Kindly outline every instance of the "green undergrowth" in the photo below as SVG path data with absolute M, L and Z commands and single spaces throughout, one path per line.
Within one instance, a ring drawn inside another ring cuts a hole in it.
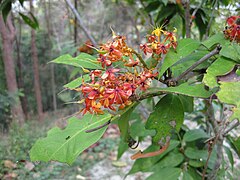
M 88 149 L 83 153 L 77 159 L 71 167 L 67 165 L 56 162 L 45 163 L 41 162 L 31 162 L 29 155 L 29 150 L 37 139 L 46 135 L 47 130 L 48 130 L 57 124 L 57 117 L 52 115 L 49 116 L 51 117 L 47 117 L 43 123 L 39 124 L 39 122 L 32 120 L 26 122 L 23 127 L 19 127 L 14 123 L 10 126 L 8 134 L 1 134 L 0 139 L 0 179 L 6 179 L 10 177 L 10 179 L 35 179 L 39 180 L 46 179 L 76 179 L 77 176 L 86 176 L 89 169 L 95 164 L 103 159 L 108 158 L 109 154 L 114 150 L 116 150 L 117 143 L 120 141 L 112 138 L 106 138 L 102 139 L 92 148 Z

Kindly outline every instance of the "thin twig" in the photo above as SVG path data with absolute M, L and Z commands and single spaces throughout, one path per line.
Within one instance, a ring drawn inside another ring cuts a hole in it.
M 239 126 L 240 125 L 240 121 L 236 119 L 232 121 L 229 125 L 227 129 L 226 128 L 223 134 L 223 136 L 227 136 L 228 133 L 233 129 Z
M 185 76 L 199 65 L 213 56 L 219 53 L 221 49 L 221 47 L 219 44 L 215 49 L 208 54 L 203 57 L 195 63 L 185 71 L 177 77 L 169 80 L 169 81 L 177 83 L 180 80 Z
M 89 30 L 84 26 L 86 25 L 84 25 L 79 13 L 78 12 L 74 7 L 70 0 L 65 0 L 68 5 L 76 17 L 78 21 L 79 25 L 82 29 L 87 37 L 88 39 L 89 37 L 89 39 L 96 48 L 97 46 L 97 44 L 95 40 L 89 32 Z

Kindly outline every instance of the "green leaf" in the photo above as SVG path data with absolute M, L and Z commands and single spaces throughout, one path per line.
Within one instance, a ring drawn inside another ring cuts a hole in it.
M 180 173 L 181 175 L 182 170 L 179 168 L 165 167 L 167 168 L 163 168 L 161 169 L 157 172 L 148 177 L 146 180 L 159 180 L 159 177 L 164 177 L 164 180 L 175 180 L 179 179 Z
M 118 120 L 118 126 L 120 130 L 121 134 L 121 135 L 125 141 L 125 142 L 129 142 L 128 141 L 130 137 L 129 130 L 129 119 L 131 115 L 131 114 L 136 107 L 139 103 L 140 102 L 135 102 L 130 105 L 131 106 L 125 107 L 127 108 L 123 110 L 124 112 L 124 114 L 123 112 Z
M 240 136 L 236 138 L 234 138 L 230 136 L 228 136 L 228 140 L 230 141 L 231 148 L 232 147 L 237 154 L 240 159 Z
M 227 58 L 231 59 L 236 62 L 239 63 L 240 63 L 240 54 L 238 50 L 240 48 L 238 44 L 233 44 L 229 42 L 228 44 L 222 46 L 222 48 L 220 52 L 220 56 L 221 55 Z
M 159 79 L 167 69 L 173 65 L 179 60 L 190 54 L 200 46 L 200 42 L 196 40 L 188 38 L 186 39 L 181 39 L 178 43 L 178 45 L 176 49 L 176 52 L 172 49 L 168 52 L 160 69 L 159 74 Z
M 191 176 L 191 178 L 192 176 L 194 180 L 202 180 L 202 178 L 198 173 L 197 171 L 196 173 L 196 168 L 188 167 L 188 171 L 187 171 Z
M 232 168 L 233 171 L 234 163 L 233 155 L 229 147 L 225 146 L 224 145 L 224 149 L 227 155 Z
M 31 18 L 30 18 L 27 16 L 19 12 L 19 14 L 22 18 L 26 24 L 27 24 L 34 29 L 38 29 L 39 27 L 38 21 L 37 20 L 33 14 L 31 13 L 30 12 Z
M 141 137 L 152 136 L 156 133 L 155 132 L 154 130 L 148 130 L 145 128 L 145 124 L 141 122 L 143 121 L 140 120 L 139 120 L 135 121 L 135 122 L 131 124 L 131 129 L 130 127 L 131 135 L 134 137 Z
M 159 77 L 158 75 L 159 79 L 160 79 L 162 75 L 163 75 L 166 70 L 179 60 L 180 58 L 176 52 L 172 49 L 170 49 L 170 50 L 167 54 L 163 61 L 163 63 L 159 70 Z
M 151 113 L 145 125 L 146 129 L 154 129 L 156 130 L 156 134 L 153 138 L 153 143 L 158 144 L 160 140 L 164 140 L 162 141 L 165 142 L 167 136 L 171 137 L 171 134 L 172 130 L 176 130 L 178 132 L 182 126 L 184 115 L 183 107 L 178 95 L 169 94 L 160 99 L 160 100 L 155 107 L 154 111 Z
M 140 171 L 145 172 L 150 171 L 150 170 L 154 164 L 155 164 L 162 158 L 171 151 L 177 147 L 180 143 L 179 141 L 171 140 L 170 143 L 169 147 L 164 151 L 161 155 L 152 157 L 146 158 L 137 159 L 134 163 L 131 169 L 128 173 L 127 175 L 129 175 Z M 144 153 L 149 152 L 151 152 L 159 150 L 159 146 L 151 145 L 153 146 L 148 147 L 147 150 L 144 151 Z
M 70 118 L 68 121 L 68 126 L 62 130 L 56 127 L 52 129 L 48 132 L 47 137 L 39 139 L 33 146 L 30 151 L 30 155 L 31 161 L 42 161 L 47 162 L 53 160 L 61 162 L 70 164 L 71 165 L 80 153 L 99 140 L 105 131 L 107 127 L 102 128 L 96 131 L 90 133 L 86 133 L 85 131 L 99 126 L 105 123 L 111 119 L 111 115 L 107 114 L 104 115 L 94 116 L 90 114 L 86 114 L 83 119 L 79 119 L 75 117 Z
M 178 41 L 178 45 L 176 50 L 178 55 L 179 55 L 180 58 L 182 58 L 190 54 L 198 48 L 201 44 L 198 40 L 193 39 L 189 38 L 184 38 L 186 39 L 182 39 Z
M 11 10 L 12 6 L 12 1 L 10 0 L 4 0 L 4 1 L 0 3 L 0 10 L 2 14 L 4 21 L 5 23 L 7 19 L 7 17 L 8 15 Z
M 19 0 L 19 1 L 21 5 L 22 7 L 25 0 Z
M 153 93 L 155 92 L 172 93 L 184 95 L 193 97 L 206 98 L 210 97 L 212 94 L 212 92 L 205 89 L 203 84 L 195 84 L 191 85 L 186 82 L 187 83 L 180 84 L 180 85 L 175 87 L 161 88 L 155 88 L 150 91 L 148 91 Z
M 216 94 L 219 100 L 224 103 L 235 105 L 236 107 L 233 108 L 233 110 L 234 114 L 231 116 L 231 120 L 234 119 L 239 119 L 240 121 L 240 82 L 221 82 L 220 89 Z
M 119 160 L 122 156 L 127 149 L 128 151 L 129 146 L 128 145 L 123 138 L 124 137 L 121 137 L 118 147 L 117 156 L 117 160 Z
M 170 21 L 173 16 L 177 13 L 176 5 L 174 4 L 169 3 L 169 4 L 166 5 L 168 6 L 162 6 L 161 10 L 159 10 L 155 21 L 156 23 L 161 25 L 162 24 L 163 24 L 165 19 L 168 19 Z
M 146 63 L 148 68 L 150 69 L 155 68 L 158 63 L 159 62 L 155 59 L 151 57 L 149 58 L 144 62 Z
M 57 58 L 50 62 L 54 63 L 70 65 L 83 68 L 96 69 L 102 69 L 102 68 L 98 62 L 97 63 L 96 58 L 90 55 L 85 53 L 81 53 L 79 56 L 75 57 L 75 58 L 68 54 L 63 55 Z
M 184 112 L 189 112 L 189 113 L 193 112 L 194 108 L 194 104 L 193 99 L 194 101 L 193 97 L 188 96 L 184 95 L 179 95 L 179 97 L 182 103 L 184 110 Z
M 191 147 L 187 147 L 184 153 L 187 157 L 191 159 L 195 159 L 200 160 L 200 159 L 204 160 L 202 159 L 207 158 L 208 154 L 209 153 L 205 150 L 199 150 Z
M 193 129 L 195 130 L 190 130 L 185 133 L 183 139 L 185 142 L 191 142 L 196 140 L 201 139 L 209 138 L 210 136 L 206 134 L 203 130 L 199 129 Z
M 206 40 L 203 42 L 202 43 L 203 45 L 209 49 L 214 45 L 219 44 L 224 45 L 224 44 L 229 42 L 230 41 L 226 40 L 223 33 L 220 33 L 216 34 L 210 37 Z
M 151 170 L 155 172 L 157 172 L 161 170 L 162 168 L 169 167 L 175 167 L 179 165 L 179 164 L 183 162 L 184 158 L 183 154 L 182 154 L 178 152 L 173 151 L 171 152 L 159 161 L 153 166 Z
M 230 72 L 234 68 L 236 63 L 227 59 L 222 56 L 221 56 L 213 63 L 211 65 L 207 70 L 205 75 L 204 76 L 203 81 L 208 87 L 213 88 L 218 86 L 217 80 L 217 76 L 220 76 L 225 75 Z
M 83 76 L 76 79 L 63 86 L 63 87 L 71 89 L 73 89 L 78 87 L 82 84 L 83 78 L 85 83 L 86 82 L 90 80 L 90 76 L 87 74 L 88 75 L 83 75 Z
M 183 176 L 182 180 L 194 180 L 194 178 L 186 171 L 183 172 Z
M 199 167 L 203 167 L 204 165 L 205 164 L 201 161 L 197 160 L 190 160 L 189 163 L 190 166 L 198 168 Z
M 195 21 L 197 27 L 198 27 L 200 35 L 200 39 L 202 39 L 203 36 L 206 32 L 208 24 L 206 14 L 203 10 L 202 8 L 199 8 L 195 16 L 196 16 Z
M 208 157 L 208 153 L 207 150 L 200 150 L 195 147 L 196 148 L 188 147 L 187 147 L 185 151 L 184 150 L 184 154 L 190 159 L 203 161 L 201 162 L 205 163 Z M 216 155 L 216 149 L 213 149 L 213 150 L 208 163 L 208 167 L 211 169 L 213 169 L 213 167 L 214 167 L 217 156 Z

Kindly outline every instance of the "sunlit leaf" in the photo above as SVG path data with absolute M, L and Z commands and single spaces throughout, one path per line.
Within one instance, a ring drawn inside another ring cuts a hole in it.
M 152 129 L 156 130 L 156 134 L 153 137 L 153 143 L 158 144 L 162 139 L 164 143 L 165 141 L 167 136 L 171 137 L 171 134 L 173 130 L 174 130 L 178 132 L 183 122 L 184 114 L 182 103 L 177 95 L 169 94 L 160 99 L 160 100 L 155 107 L 154 111 L 151 113 L 146 123 L 146 129 Z
M 204 86 L 203 84 L 193 84 L 191 85 L 186 82 L 187 83 L 180 84 L 180 85 L 175 87 L 161 88 L 155 88 L 148 91 L 151 92 L 155 92 L 172 93 L 179 94 L 193 97 L 206 98 L 210 97 L 213 93 L 211 91 L 207 91 Z
M 200 46 L 200 42 L 196 40 L 187 38 L 188 39 L 183 39 L 179 40 L 178 45 L 176 51 L 175 51 L 171 49 L 168 53 L 164 59 L 164 61 L 159 71 L 159 77 L 161 77 L 166 70 L 173 65 L 178 61 L 186 56 L 190 54 Z
M 68 121 L 68 125 L 65 129 L 61 130 L 62 129 L 56 127 L 52 129 L 48 132 L 47 137 L 39 139 L 33 146 L 30 152 L 30 157 L 32 161 L 42 161 L 47 162 L 53 160 L 65 163 L 72 164 L 81 152 L 82 152 L 101 138 L 107 127 L 102 128 L 96 131 L 90 133 L 86 133 L 85 131 L 99 126 L 107 122 L 112 116 L 108 114 L 96 116 L 90 114 L 86 114 L 83 119 L 79 119 L 75 117 L 70 118 Z
M 220 52 L 220 56 L 221 55 L 234 61 L 238 63 L 240 63 L 240 51 L 239 53 L 240 46 L 238 44 L 234 44 L 229 42 L 228 44 L 222 46 L 222 48 Z
M 82 84 L 83 78 L 85 83 L 86 82 L 90 80 L 90 76 L 88 75 L 89 74 L 85 75 L 74 80 L 63 86 L 66 88 L 73 89 L 78 87 Z
M 218 98 L 221 102 L 233 105 L 235 105 L 235 107 L 233 109 L 233 116 L 232 114 L 231 119 L 239 119 L 240 121 L 240 82 L 221 82 L 220 89 L 216 94 Z
M 225 75 L 226 74 L 230 72 L 234 67 L 236 63 L 225 58 L 221 56 L 207 69 L 205 76 L 204 74 L 203 82 L 208 86 L 208 87 L 213 88 L 220 85 L 217 82 L 217 76 Z
M 224 44 L 229 42 L 230 41 L 226 40 L 223 33 L 219 33 L 217 34 L 216 34 L 210 37 L 206 40 L 202 42 L 203 45 L 209 49 L 214 45 L 219 44 L 224 45 Z
M 101 65 L 96 61 L 96 58 L 90 55 L 85 53 L 81 53 L 80 55 L 76 57 L 72 57 L 71 55 L 67 54 L 61 56 L 51 61 L 51 62 L 61 64 L 71 65 L 77 67 L 93 69 L 102 69 Z

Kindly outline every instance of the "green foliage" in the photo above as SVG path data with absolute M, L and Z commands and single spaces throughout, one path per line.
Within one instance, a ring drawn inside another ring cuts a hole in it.
M 207 86 L 211 88 L 218 87 L 219 85 L 217 81 L 217 77 L 225 75 L 231 71 L 232 71 L 236 64 L 237 63 L 235 63 L 224 57 L 220 56 L 216 61 L 209 66 L 206 72 L 207 72 L 204 76 L 203 81 Z
M 190 14 L 197 13 L 191 20 L 193 32 L 190 36 L 195 36 L 195 39 L 188 38 L 179 40 L 177 48 L 171 50 L 165 55 L 161 56 L 162 62 L 157 62 L 154 56 L 150 57 L 145 61 L 147 65 L 143 64 L 124 69 L 123 64 L 128 60 L 126 55 L 118 50 L 109 52 L 118 54 L 124 60 L 109 67 L 119 68 L 119 72 L 113 74 L 134 72 L 138 79 L 145 79 L 139 73 L 142 68 L 159 72 L 158 80 L 153 78 L 152 86 L 146 92 L 137 90 L 132 94 L 132 85 L 128 93 L 132 95 L 128 99 L 132 104 L 114 113 L 110 107 L 109 111 L 114 117 L 108 114 L 102 116 L 96 115 L 86 115 L 80 120 L 76 118 L 69 119 L 66 129 L 54 128 L 48 132 L 47 137 L 38 140 L 32 148 L 30 154 L 32 160 L 49 161 L 54 160 L 72 164 L 83 151 L 100 139 L 107 127 L 101 127 L 106 123 L 117 119 L 121 135 L 117 158 L 119 159 L 128 148 L 129 144 L 137 139 L 141 142 L 148 136 L 152 136 L 152 143 L 143 153 L 154 153 L 170 138 L 170 146 L 160 155 L 137 159 L 134 163 L 128 175 L 138 172 L 154 172 L 146 179 L 158 179 L 162 176 L 166 179 L 201 179 L 199 172 L 209 173 L 214 170 L 219 155 L 215 146 L 215 140 L 220 140 L 216 130 L 215 124 L 208 121 L 210 118 L 223 120 L 225 108 L 229 109 L 234 105 L 232 109 L 234 113 L 231 119 L 239 119 L 240 115 L 239 89 L 240 85 L 235 79 L 239 78 L 237 68 L 240 61 L 240 50 L 239 45 L 225 39 L 224 34 L 218 33 L 201 42 L 196 38 L 201 39 L 211 33 L 208 25 L 215 21 L 215 16 L 209 14 L 213 9 L 206 0 L 200 5 L 197 1 L 190 5 Z M 182 3 L 169 1 L 145 0 L 139 4 L 142 18 L 146 15 L 162 25 L 165 19 L 181 20 L 179 27 L 183 27 L 182 37 L 185 33 L 185 22 L 184 12 L 186 7 Z M 81 87 L 82 83 L 90 80 L 89 74 L 83 74 L 95 69 L 106 71 L 97 60 L 95 56 L 82 53 L 78 57 L 73 57 L 69 54 L 65 54 L 50 62 L 54 63 L 68 65 L 76 67 L 73 71 L 70 79 L 75 79 L 63 87 L 70 89 Z M 230 149 L 225 149 L 229 162 L 224 162 L 220 167 L 219 176 L 226 177 L 225 166 L 230 164 L 233 170 L 233 159 L 232 148 L 239 154 L 239 139 L 229 138 Z M 94 97 L 86 96 L 94 103 L 103 101 L 108 92 L 95 101 Z M 184 124 L 184 120 L 196 123 L 198 128 L 190 128 Z M 177 81 L 177 77 L 192 66 L 191 71 Z M 209 55 L 203 63 L 194 68 L 195 62 Z M 221 46 L 221 51 L 211 55 L 217 44 Z M 136 2 L 128 0 L 130 6 L 136 6 Z M 142 58 L 134 53 L 134 60 Z M 144 110 L 137 106 L 140 100 Z M 88 86 L 95 87 L 99 85 L 92 83 Z M 101 108 L 103 109 L 108 106 L 106 102 Z M 90 133 L 85 130 L 96 129 Z M 95 151 L 100 152 L 101 148 L 96 148 Z M 199 109 L 193 106 L 203 106 Z M 65 97 L 72 97 L 67 93 Z M 211 114 L 212 107 L 215 114 Z M 213 129 L 215 134 L 211 138 Z M 204 140 L 208 139 L 208 146 Z M 215 5 L 216 9 L 221 3 Z M 176 84 L 170 84 L 176 80 Z M 223 125 L 228 124 L 229 119 Z M 142 101 L 145 97 L 149 99 Z
M 125 142 L 129 143 L 129 140 L 132 139 L 129 131 L 129 122 L 131 114 L 136 107 L 139 103 L 134 103 L 132 104 L 128 107 L 126 109 L 123 114 L 119 117 L 118 122 L 118 126 L 121 133 L 122 138 Z
M 73 80 L 73 81 L 70 82 L 63 86 L 63 87 L 71 89 L 72 89 L 79 87 L 82 83 L 84 79 L 84 82 L 91 80 L 90 79 L 89 75 L 83 75 L 83 76 Z
M 234 109 L 233 107 L 233 112 L 234 112 L 232 116 L 231 115 L 231 119 L 235 119 L 236 118 L 240 120 L 239 118 L 240 116 L 240 82 L 221 82 L 220 89 L 220 91 L 216 93 L 216 94 L 221 102 L 233 105 L 235 105 Z
M 186 38 L 188 39 L 183 39 L 178 42 L 179 43 L 177 47 L 176 51 L 172 50 L 168 53 L 164 59 L 164 61 L 160 69 L 159 73 L 159 77 L 161 77 L 166 70 L 173 65 L 178 61 L 181 61 L 181 59 L 190 54 L 200 46 L 200 42 L 196 40 Z
M 203 130 L 199 129 L 194 129 L 196 130 L 190 130 L 184 134 L 183 141 L 188 142 L 196 141 L 196 140 L 204 138 L 204 139 L 209 138 L 209 134 L 208 136 Z
M 82 120 L 74 117 L 69 119 L 67 127 L 63 130 L 56 128 L 51 129 L 48 133 L 47 138 L 39 139 L 32 148 L 30 152 L 30 156 L 32 161 L 39 161 L 39 160 L 47 162 L 47 161 L 54 160 L 61 162 L 66 162 L 64 163 L 72 164 L 80 153 L 100 139 L 106 129 L 106 127 L 98 131 L 88 133 L 85 131 L 94 128 L 105 123 L 110 120 L 111 116 L 109 114 L 102 116 L 93 116 L 89 114 L 84 116 Z
M 147 180 L 158 180 L 160 176 L 161 177 L 165 177 L 163 178 L 167 180 L 178 179 L 178 177 L 179 177 L 181 173 L 181 169 L 179 168 L 174 168 L 168 167 L 166 168 L 162 168 L 156 173 L 148 177 Z
M 150 115 L 147 121 L 146 125 L 146 129 L 155 129 L 156 133 L 153 138 L 153 142 L 158 145 L 160 141 L 165 142 L 167 137 L 171 138 L 171 131 L 174 130 L 179 131 L 183 122 L 184 115 L 183 106 L 178 96 L 176 95 L 169 94 L 160 99 L 160 100 L 156 105 L 154 110 Z
M 140 171 L 143 172 L 147 172 L 151 171 L 151 168 L 157 163 L 170 152 L 176 148 L 180 143 L 179 141 L 172 140 L 170 143 L 170 145 L 166 151 L 165 151 L 160 155 L 155 157 L 151 157 L 144 159 L 137 159 L 134 163 L 131 169 L 128 173 L 127 175 L 129 175 Z M 149 152 L 151 152 L 159 149 L 159 146 L 151 145 L 151 146 L 147 148 L 144 152 L 144 153 Z
M 205 89 L 203 84 L 192 84 L 192 85 L 186 82 L 176 87 L 158 88 L 156 89 L 154 88 L 148 91 L 153 92 L 158 92 L 169 93 L 173 93 L 183 95 L 194 97 L 207 98 L 211 96 L 212 94 L 212 92 Z
M 81 53 L 80 55 L 74 58 L 70 55 L 69 54 L 63 55 L 57 58 L 50 62 L 61 64 L 71 65 L 77 67 L 83 68 L 96 69 L 102 69 L 102 68 L 98 62 L 97 63 L 96 58 L 90 55 L 85 53 Z
M 12 9 L 12 4 L 15 3 L 11 0 L 4 0 L 0 2 L 0 10 L 2 14 L 4 21 L 6 22 L 8 16 Z M 30 17 L 27 16 L 20 12 L 19 13 L 20 17 L 22 18 L 24 22 L 32 28 L 34 29 L 38 29 L 39 27 L 38 21 L 37 20 L 35 16 L 30 12 L 29 11 Z M 24 8 L 23 4 L 25 0 L 19 0 L 20 5 Z
M 31 13 L 30 12 L 31 17 L 32 18 L 30 18 L 22 13 L 19 13 L 19 14 L 22 18 L 26 24 L 27 24 L 34 29 L 38 29 L 39 27 L 38 21 L 37 20 L 33 14 Z

